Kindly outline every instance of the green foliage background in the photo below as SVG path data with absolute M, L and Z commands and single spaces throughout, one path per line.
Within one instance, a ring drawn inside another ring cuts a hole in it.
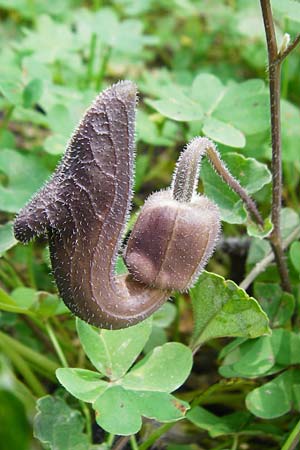
M 228 168 L 257 203 L 266 221 L 265 236 L 270 231 L 271 179 L 271 156 L 265 37 L 258 0 L 117 0 L 113 1 L 45 0 L 0 0 L 0 120 L 0 450 L 55 449 L 109 449 L 118 435 L 132 435 L 128 444 L 134 450 L 145 450 L 156 442 L 173 450 L 224 449 L 289 449 L 286 440 L 300 431 L 300 344 L 299 327 L 300 249 L 299 239 L 300 119 L 299 48 L 284 63 L 282 73 L 282 131 L 284 184 L 283 188 L 282 237 L 293 241 L 286 253 L 293 293 L 282 292 L 276 266 L 272 264 L 258 276 L 246 292 L 238 287 L 250 270 L 270 252 L 269 244 L 250 220 L 241 201 L 204 161 L 199 189 L 220 206 L 223 223 L 223 237 L 206 271 L 189 294 L 178 295 L 154 315 L 153 319 L 130 329 L 116 332 L 98 331 L 74 319 L 58 297 L 51 273 L 46 242 L 42 239 L 25 246 L 17 245 L 12 233 L 12 222 L 15 214 L 53 172 L 79 119 L 97 93 L 120 78 L 136 81 L 140 93 L 136 132 L 137 154 L 134 205 L 132 219 L 149 194 L 170 184 L 175 162 L 183 146 L 194 136 L 206 135 L 215 141 Z M 294 37 L 300 28 L 300 3 L 296 0 L 272 0 L 278 43 L 287 31 Z M 120 259 L 118 271 L 125 270 Z

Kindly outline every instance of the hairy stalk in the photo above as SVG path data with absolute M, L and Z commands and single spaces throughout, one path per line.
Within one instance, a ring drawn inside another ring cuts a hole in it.
M 204 155 L 206 155 L 214 169 L 232 190 L 237 193 L 244 202 L 249 212 L 256 220 L 259 225 L 263 226 L 263 220 L 254 202 L 243 187 L 239 183 L 230 173 L 222 161 L 214 143 L 206 138 L 194 138 L 186 148 L 179 159 L 177 165 L 172 185 L 174 199 L 184 202 L 190 202 L 196 191 L 198 180 L 201 160 Z
M 280 231 L 280 216 L 282 197 L 282 191 L 281 136 L 280 109 L 280 96 L 281 66 L 283 61 L 287 57 L 300 41 L 299 34 L 294 41 L 288 45 L 282 53 L 278 48 L 277 44 L 273 17 L 271 7 L 270 0 L 260 0 L 265 30 L 268 53 L 268 65 L 269 79 L 270 101 L 271 125 L 272 151 L 272 177 L 273 181 L 272 198 L 272 220 L 274 227 L 270 237 L 269 237 L 280 275 L 282 288 L 286 291 L 291 292 L 291 288 L 288 271 L 284 256 Z

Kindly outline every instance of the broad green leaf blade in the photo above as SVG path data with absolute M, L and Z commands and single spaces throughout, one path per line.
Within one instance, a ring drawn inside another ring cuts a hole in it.
M 191 97 L 199 102 L 202 106 L 207 115 L 212 112 L 221 100 L 227 89 L 218 78 L 214 75 L 206 73 L 200 73 L 194 80 L 191 87 Z
M 167 343 L 160 347 L 157 347 L 133 368 L 122 380 L 122 386 L 127 389 L 145 391 L 172 392 L 182 385 L 190 373 L 192 366 L 192 353 L 190 349 L 182 344 L 173 342 Z
M 137 391 L 133 391 L 135 396 L 135 402 L 139 410 L 141 415 L 148 418 L 154 419 L 160 422 L 170 422 L 182 419 L 189 408 L 189 404 L 183 401 L 178 399 L 171 395 L 167 393 L 161 392 Z
M 79 399 L 86 402 L 93 402 L 109 387 L 109 383 L 101 379 L 101 375 L 99 373 L 88 370 L 75 368 L 60 368 L 56 370 L 56 375 L 59 381 L 65 388 L 69 392 L 74 396 Z
M 50 396 L 46 396 L 39 399 L 37 403 L 38 412 L 34 420 L 34 434 L 42 443 L 47 445 L 52 450 L 87 450 L 89 447 L 89 443 L 87 435 L 82 432 L 84 424 L 82 417 L 78 410 L 73 409 L 68 406 L 65 401 L 59 398 Z
M 244 377 L 253 378 L 268 374 L 274 373 L 288 366 L 300 363 L 300 356 L 299 352 L 300 344 L 300 336 L 297 334 L 288 330 L 278 328 L 273 330 L 272 335 L 268 336 L 262 336 L 259 338 L 242 342 L 238 347 L 233 347 L 231 351 L 227 352 L 226 356 L 220 370 L 221 375 L 225 376 Z
M 8 250 L 15 245 L 16 245 L 17 241 L 14 237 L 13 230 L 13 223 L 11 222 L 7 222 L 6 224 L 2 225 L 0 225 L 0 257 Z
M 252 391 L 246 396 L 246 405 L 251 413 L 261 418 L 272 419 L 283 415 L 290 411 L 291 408 L 295 409 L 299 411 L 300 406 L 299 402 L 300 396 L 300 369 L 292 369 L 286 371 L 275 378 L 271 381 Z
M 235 127 L 248 135 L 255 134 L 268 129 L 269 125 L 269 96 L 267 88 L 262 80 L 252 79 L 239 84 L 233 83 L 229 86 L 225 94 L 213 113 L 214 117 L 225 122 L 231 123 Z
M 174 87 L 172 94 L 167 97 L 157 100 L 147 100 L 147 104 L 148 104 L 155 109 L 164 116 L 172 119 L 178 121 L 198 121 L 202 120 L 203 116 L 203 111 L 202 107 L 199 102 L 198 102 L 186 95 L 179 86 L 175 91 Z
M 237 433 L 245 429 L 245 427 L 249 421 L 250 413 L 240 412 L 231 414 L 219 417 L 203 408 L 204 407 L 197 406 L 187 413 L 186 418 L 194 424 L 200 428 L 204 429 L 208 431 L 211 437 L 216 437 L 224 435 L 229 434 Z
M 92 327 L 81 320 L 77 318 L 77 329 L 81 343 L 87 355 L 95 367 L 102 373 L 112 380 L 120 378 L 126 373 L 142 350 L 149 337 L 152 326 L 152 320 L 148 319 L 132 327 L 119 330 L 99 330 Z
M 120 386 L 113 386 L 98 397 L 94 404 L 94 408 L 96 411 L 96 421 L 103 429 L 111 433 L 119 435 L 129 435 L 137 433 L 140 429 L 142 424 L 140 413 L 137 407 L 134 394 L 124 389 Z
M 210 273 L 204 272 L 195 286 L 190 291 L 192 299 L 194 312 L 194 330 L 192 340 L 194 348 L 206 341 L 217 337 L 234 336 L 254 338 L 264 334 L 269 333 L 268 322 L 268 318 L 254 298 L 250 297 L 231 280 L 226 281 L 223 277 Z
M 205 194 L 219 206 L 222 220 L 232 223 L 242 223 L 246 221 L 247 215 L 244 207 L 238 195 L 230 189 L 228 185 L 219 177 L 211 166 L 208 161 L 204 161 L 201 170 L 201 177 L 203 181 Z M 266 165 L 259 162 L 252 158 L 247 158 L 237 153 L 227 153 L 221 157 L 232 174 L 246 190 L 250 194 L 257 192 L 264 186 L 271 181 L 271 174 Z M 252 176 L 255 172 L 255 177 Z
M 204 134 L 209 137 L 215 141 L 223 144 L 229 146 L 234 147 L 241 148 L 245 147 L 246 141 L 244 134 L 230 124 L 222 121 L 213 117 L 207 117 L 204 121 L 203 130 Z
M 282 290 L 278 283 L 272 283 L 254 282 L 254 297 L 257 298 L 261 306 L 268 316 L 273 327 L 284 326 L 292 316 L 295 306 L 295 299 L 293 295 Z

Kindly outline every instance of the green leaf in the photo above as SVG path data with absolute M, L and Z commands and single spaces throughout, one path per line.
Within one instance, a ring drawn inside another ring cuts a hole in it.
M 213 111 L 216 106 L 222 98 L 226 90 L 226 89 L 219 78 L 212 74 L 206 73 L 201 73 L 194 79 L 191 88 L 191 97 L 199 101 L 206 113 Z
M 254 294 L 257 299 L 268 316 L 273 326 L 276 327 L 286 325 L 287 321 L 291 318 L 294 311 L 295 305 L 295 299 L 293 295 L 287 292 L 283 292 L 280 286 L 276 283 L 271 283 L 255 282 L 254 287 Z
M 297 242 L 293 242 L 290 249 L 289 254 L 293 265 L 299 274 L 300 272 L 300 243 L 299 241 Z
M 112 386 L 111 388 L 105 391 L 103 395 L 99 396 L 94 405 L 96 412 L 96 421 L 103 429 L 111 433 L 121 435 L 128 435 L 137 433 L 140 429 L 142 424 L 141 416 L 136 404 L 134 394 L 131 392 L 126 390 L 120 386 Z
M 163 115 L 174 120 L 179 121 L 197 121 L 202 120 L 203 116 L 203 110 L 200 104 L 190 98 L 178 87 L 177 91 L 173 95 L 165 99 L 157 100 L 147 100 L 147 103 Z
M 268 236 L 269 236 L 273 229 L 273 225 L 270 218 L 266 218 L 264 222 L 263 227 L 259 227 L 256 223 L 248 221 L 250 222 L 247 225 L 247 232 L 249 236 L 256 237 L 262 239 Z
M 268 129 L 269 125 L 269 94 L 263 81 L 254 79 L 243 82 L 239 84 L 233 83 L 229 86 L 214 112 L 214 117 L 223 121 L 230 123 L 235 127 L 248 135 L 254 134 Z
M 198 427 L 204 429 L 208 431 L 211 437 L 216 437 L 224 435 L 237 433 L 244 430 L 249 420 L 251 414 L 243 412 L 238 412 L 220 417 L 219 417 L 203 408 L 198 406 L 188 412 L 187 417 L 188 420 Z
M 242 377 L 253 378 L 274 373 L 283 369 L 284 367 L 300 363 L 299 349 L 300 345 L 300 338 L 297 334 L 287 330 L 281 329 L 274 329 L 271 336 L 265 336 L 252 340 L 248 340 L 226 352 L 226 356 L 220 371 L 221 375 L 228 377 Z
M 135 366 L 122 380 L 122 386 L 128 389 L 133 390 L 165 392 L 172 392 L 183 384 L 190 372 L 192 367 L 192 353 L 190 349 L 182 344 L 173 342 L 167 343 L 160 347 L 157 347 Z
M 293 408 L 299 411 L 300 407 L 300 369 L 292 369 L 286 371 L 275 378 L 271 381 L 252 391 L 246 396 L 246 405 L 251 413 L 261 418 L 270 419 L 282 416 L 288 412 Z
M 44 444 L 48 445 L 51 450 L 87 450 L 89 447 L 89 442 L 86 434 L 82 432 L 84 424 L 80 412 L 71 408 L 60 398 L 49 396 L 38 399 L 37 404 L 38 412 L 34 420 L 34 435 Z
M 1 171 L 8 177 L 8 183 L 4 186 L 0 185 L 0 210 L 14 213 L 17 212 L 32 195 L 41 186 L 48 176 L 49 174 L 40 158 L 33 155 L 25 155 L 13 150 L 3 149 L 0 153 L 0 163 Z
M 205 135 L 209 137 L 215 141 L 232 147 L 236 147 L 241 148 L 245 147 L 246 142 L 244 134 L 230 124 L 220 120 L 213 117 L 209 117 L 204 120 L 203 131 Z
M 74 396 L 79 399 L 86 402 L 94 402 L 109 386 L 108 382 L 102 380 L 100 374 L 89 370 L 72 368 L 60 368 L 56 370 L 56 375 L 59 381 L 65 388 L 69 392 Z
M 99 330 L 92 327 L 81 320 L 77 318 L 77 329 L 81 343 L 87 355 L 95 367 L 102 373 L 112 380 L 122 377 L 127 371 L 141 352 L 150 335 L 152 323 L 150 318 L 132 327 L 119 330 Z
M 236 336 L 254 338 L 263 334 L 269 333 L 268 322 L 268 318 L 254 298 L 250 297 L 231 280 L 226 281 L 223 277 L 210 273 L 204 272 L 200 277 L 196 285 L 189 291 L 192 298 L 194 314 L 194 330 L 192 340 L 194 348 L 206 341 L 217 337 Z
M 186 411 L 190 408 L 189 404 L 183 401 L 176 398 L 168 393 L 143 391 L 134 391 L 135 398 L 135 402 L 139 410 L 141 415 L 149 418 L 154 419 L 160 422 L 170 422 L 182 419 L 185 415 Z
M 6 224 L 2 225 L 0 225 L 0 256 L 1 256 L 8 250 L 15 245 L 16 245 L 17 241 L 14 237 L 13 230 L 13 222 L 7 222 Z
M 219 177 L 211 166 L 208 161 L 204 161 L 201 170 L 201 177 L 203 181 L 204 189 L 205 194 L 219 206 L 222 220 L 231 223 L 242 223 L 246 221 L 247 215 L 244 207 L 238 195 L 230 189 L 228 185 Z M 271 174 L 266 165 L 259 162 L 252 158 L 248 158 L 236 153 L 227 153 L 221 157 L 232 174 L 246 190 L 250 194 L 257 192 L 264 186 L 271 181 Z M 255 172 L 255 177 L 252 176 Z
M 182 401 L 167 393 L 143 391 L 135 391 L 127 390 L 120 386 L 115 385 L 108 389 L 96 399 L 94 406 L 96 413 L 96 420 L 99 425 L 108 432 L 120 435 L 125 435 L 134 434 L 140 430 L 142 423 L 141 416 L 157 420 L 161 422 L 172 422 L 182 419 L 189 408 L 189 406 L 186 402 Z
M 269 107 L 268 92 L 264 83 L 260 80 L 251 80 L 238 84 L 230 81 L 226 87 L 214 74 L 202 73 L 195 78 L 191 87 L 184 87 L 177 86 L 169 79 L 166 84 L 159 90 L 155 89 L 155 93 L 161 98 L 157 100 L 147 100 L 148 104 L 165 116 L 174 120 L 189 121 L 203 121 L 203 132 L 216 141 L 233 147 L 245 147 L 245 134 L 251 135 L 268 129 L 269 123 Z

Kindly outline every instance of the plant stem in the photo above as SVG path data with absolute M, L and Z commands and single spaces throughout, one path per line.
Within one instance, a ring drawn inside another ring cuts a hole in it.
M 58 341 L 52 327 L 49 322 L 48 320 L 46 323 L 46 328 L 47 332 L 55 350 L 58 357 L 63 367 L 68 367 L 68 362 L 67 364 L 66 358 Z
M 190 202 L 195 193 L 198 182 L 201 159 L 206 154 L 213 167 L 220 176 L 233 191 L 237 193 L 244 202 L 250 214 L 255 218 L 259 225 L 263 226 L 264 222 L 254 202 L 243 187 L 240 184 L 230 173 L 222 161 L 214 143 L 210 139 L 199 137 L 192 140 L 181 155 L 177 163 L 172 184 L 173 197 L 178 201 L 185 202 Z
M 175 425 L 176 422 L 172 422 L 170 423 L 166 423 L 161 426 L 154 431 L 139 447 L 140 450 L 146 450 L 150 447 L 164 434 Z
M 234 434 L 233 438 L 232 447 L 231 445 L 231 450 L 237 450 L 238 446 L 238 434 Z
M 270 0 L 260 0 L 261 8 L 263 17 L 268 53 L 268 64 L 269 80 L 270 102 L 271 124 L 272 150 L 272 220 L 274 227 L 270 237 L 269 237 L 280 275 L 282 288 L 287 292 L 291 292 L 291 288 L 287 266 L 284 257 L 280 229 L 280 216 L 282 197 L 282 177 L 281 134 L 280 111 L 281 65 L 283 61 L 296 46 L 300 41 L 300 35 L 289 45 L 283 53 L 279 53 L 277 44 L 273 17 L 271 7 Z
M 88 407 L 85 403 L 84 401 L 80 401 L 80 403 L 83 413 L 85 417 L 86 423 L 86 430 L 88 438 L 90 443 L 92 443 L 92 427 L 90 411 Z
M 131 449 L 134 450 L 139 450 L 139 447 L 137 443 L 135 435 L 131 435 L 130 438 Z
M 107 66 L 111 53 L 111 47 L 106 47 L 104 50 L 102 57 L 101 62 L 96 81 L 96 89 L 98 92 L 101 88 L 104 76 L 105 76 Z
M 249 273 L 244 280 L 240 283 L 239 287 L 240 287 L 245 290 L 246 290 L 260 273 L 264 272 L 264 271 L 267 267 L 274 259 L 274 254 L 271 250 L 266 256 L 266 257 L 259 261 Z M 289 236 L 288 238 L 283 241 L 283 249 L 287 248 L 293 241 L 300 237 L 300 226 L 298 226 Z
M 299 444 L 300 434 L 300 420 L 299 420 L 288 437 L 288 438 L 282 447 L 281 450 L 292 450 L 296 449 L 298 442 Z

